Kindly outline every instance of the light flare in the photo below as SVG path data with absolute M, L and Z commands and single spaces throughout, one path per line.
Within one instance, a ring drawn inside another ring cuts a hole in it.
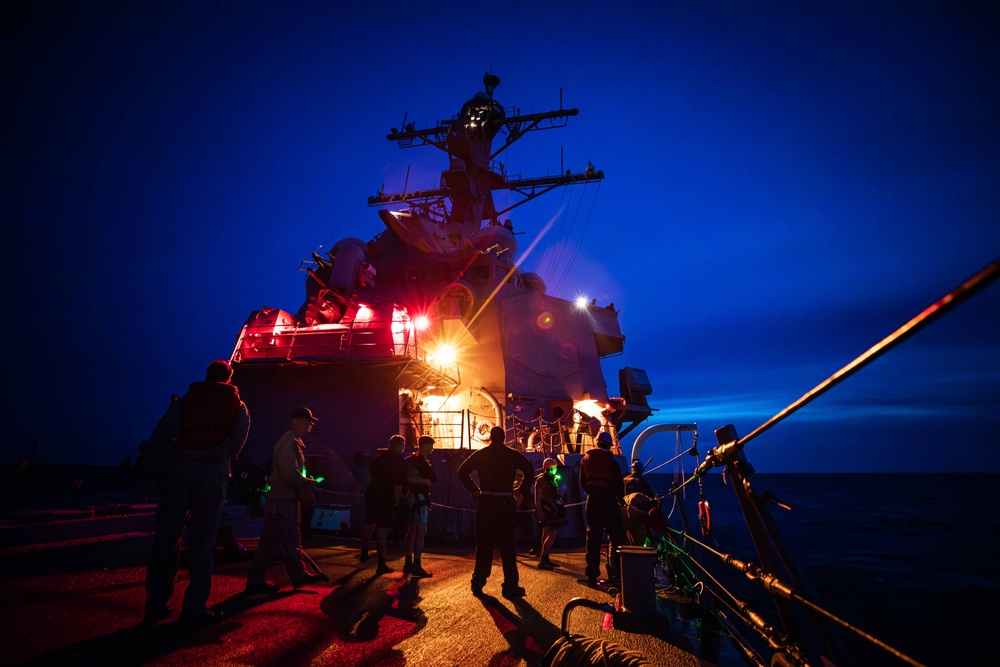
M 455 365 L 457 361 L 457 351 L 453 346 L 446 344 L 441 344 L 435 351 L 428 355 L 428 361 L 441 367 L 450 367 Z
M 367 304 L 359 304 L 355 317 L 355 322 L 370 322 L 373 317 L 373 311 Z

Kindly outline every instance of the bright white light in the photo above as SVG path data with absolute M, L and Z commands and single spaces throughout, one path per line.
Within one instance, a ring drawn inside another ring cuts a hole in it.
M 429 319 L 425 316 L 418 316 L 414 322 L 417 330 L 422 331 L 427 329 L 430 325 Z
M 355 318 L 355 322 L 370 322 L 373 316 L 373 312 L 371 308 L 364 304 L 360 304 L 356 313 Z
M 575 417 L 575 419 L 580 419 L 579 413 L 582 413 L 592 417 L 600 417 L 610 406 L 600 404 L 596 401 L 592 399 L 578 400 L 574 404 L 574 408 L 579 412 Z
M 394 308 L 393 313 L 393 317 L 391 326 L 391 330 L 394 335 L 403 333 L 411 323 L 406 310 L 402 309 Z
M 447 367 L 452 366 L 456 363 L 457 357 L 456 351 L 451 345 L 441 345 L 434 353 L 432 356 L 434 362 L 442 367 Z
M 586 295 L 580 295 L 576 297 L 575 302 L 577 308 L 581 309 L 585 308 L 588 304 L 589 300 Z

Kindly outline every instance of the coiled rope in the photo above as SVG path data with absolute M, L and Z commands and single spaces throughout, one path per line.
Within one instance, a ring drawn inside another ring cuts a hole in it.
M 543 667 L 572 667 L 583 666 L 606 667 L 655 667 L 643 654 L 625 648 L 609 641 L 578 636 L 562 636 L 547 650 L 542 663 Z

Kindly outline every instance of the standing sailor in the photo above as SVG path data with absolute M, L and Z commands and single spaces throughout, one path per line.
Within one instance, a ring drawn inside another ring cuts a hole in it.
M 587 494 L 585 514 L 587 522 L 586 551 L 586 575 L 590 586 L 596 586 L 600 570 L 601 546 L 606 532 L 609 540 L 607 567 L 609 581 L 616 582 L 618 577 L 616 548 L 625 541 L 621 513 L 624 491 L 624 485 L 621 470 L 611 453 L 612 437 L 606 432 L 601 432 L 597 439 L 598 448 L 589 450 L 581 460 L 580 477 L 580 486 Z
M 474 595 L 481 595 L 492 568 L 494 550 L 499 549 L 502 562 L 503 573 L 502 596 L 509 598 L 524 596 L 526 590 L 519 585 L 514 538 L 516 515 L 516 503 L 513 492 L 518 470 L 523 476 L 522 486 L 527 494 L 533 486 L 534 469 L 528 459 L 505 444 L 505 429 L 495 425 L 490 432 L 491 443 L 485 448 L 475 451 L 457 469 L 458 479 L 476 498 L 476 558 L 471 587 Z M 471 476 L 473 472 L 477 472 L 478 486 Z
M 274 448 L 270 488 L 266 495 L 263 526 L 257 550 L 249 569 L 245 592 L 252 595 L 277 593 L 281 586 L 266 581 L 266 571 L 278 557 L 282 560 L 294 589 L 329 579 L 324 573 L 306 571 L 307 558 L 302 551 L 301 532 L 301 508 L 302 500 L 314 505 L 315 497 L 313 488 L 318 485 L 318 480 L 307 476 L 305 465 L 305 443 L 303 438 L 318 420 L 307 406 L 294 409 L 289 415 L 290 429 L 280 437 Z
M 403 572 L 416 577 L 429 577 L 433 575 L 422 568 L 421 560 L 427 531 L 430 506 L 430 488 L 437 480 L 437 476 L 432 466 L 430 458 L 435 441 L 431 436 L 421 435 L 418 440 L 418 451 L 405 459 L 406 469 L 406 483 L 408 490 L 406 505 L 408 513 L 408 526 L 404 540 L 405 555 Z
M 540 550 L 541 556 L 538 567 L 542 569 L 551 570 L 559 566 L 548 557 L 557 537 L 558 529 L 562 526 L 567 524 L 565 508 L 561 501 L 557 480 L 558 470 L 558 462 L 551 458 L 546 458 L 542 465 L 542 471 L 535 479 L 535 504 L 537 519 L 542 531 Z
M 143 625 L 150 626 L 169 617 L 171 612 L 168 606 L 173 591 L 184 530 L 188 530 L 189 583 L 185 592 L 180 617 L 181 626 L 195 627 L 214 624 L 222 620 L 221 612 L 206 609 L 214 563 L 213 554 L 231 476 L 231 460 L 239 454 L 247 438 L 249 427 L 249 415 L 236 387 L 230 384 L 233 370 L 228 361 L 219 359 L 208 365 L 204 382 L 193 382 L 184 396 L 172 403 L 156 428 L 164 469 L 161 475 L 156 515 L 155 534 L 146 571 L 146 599 Z
M 394 435 L 390 437 L 388 450 L 377 455 L 372 461 L 369 467 L 369 482 L 365 490 L 365 526 L 362 533 L 361 550 L 359 558 L 364 563 L 368 558 L 369 541 L 373 532 L 376 537 L 376 550 L 378 558 L 377 575 L 394 572 L 387 564 L 387 540 L 388 532 L 395 522 L 396 509 L 402 497 L 402 490 L 405 479 L 405 464 L 402 454 L 405 447 L 405 441 L 402 435 Z

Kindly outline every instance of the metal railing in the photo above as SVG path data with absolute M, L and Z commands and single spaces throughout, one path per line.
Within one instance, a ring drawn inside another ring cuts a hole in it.
M 523 420 L 513 415 L 509 415 L 505 427 L 513 439 L 518 450 L 528 452 L 535 451 L 550 454 L 585 453 L 589 450 L 597 447 L 596 439 L 597 435 L 591 433 L 587 424 L 573 422 L 572 427 L 563 420 L 547 421 L 541 417 L 529 420 Z M 622 454 L 617 436 L 612 426 L 604 425 L 600 430 L 610 433 L 613 442 L 612 449 L 616 454 Z
M 420 412 L 418 416 L 411 416 L 407 418 L 401 418 L 399 424 L 399 432 L 406 438 L 408 446 L 415 446 L 417 439 L 423 435 L 429 435 L 435 439 L 435 449 L 467 449 L 471 447 L 482 447 L 485 443 L 474 438 L 472 428 L 473 420 L 469 410 L 428 410 Z
M 292 361 L 297 360 L 403 358 L 426 361 L 427 354 L 417 331 L 404 322 L 376 317 L 368 321 L 331 324 L 301 325 L 297 323 L 281 324 L 265 319 L 259 324 L 249 323 L 244 325 L 238 337 L 232 356 L 234 362 L 274 360 Z
M 1000 277 L 1000 259 L 997 259 L 911 319 L 895 331 L 748 434 L 740 438 L 733 425 L 715 430 L 719 445 L 709 451 L 703 461 L 689 478 L 670 491 L 675 495 L 686 485 L 701 478 L 714 467 L 724 467 L 735 492 L 760 564 L 737 559 L 695 539 L 687 530 L 677 534 L 679 540 L 685 540 L 712 554 L 771 595 L 781 622 L 781 630 L 770 624 L 716 580 L 691 553 L 681 549 L 678 541 L 671 541 L 676 551 L 688 557 L 688 562 L 703 571 L 702 586 L 711 581 L 714 598 L 730 608 L 730 619 L 742 621 L 752 632 L 764 638 L 774 654 L 771 664 L 809 665 L 804 649 L 804 636 L 794 612 L 799 607 L 803 607 L 819 618 L 863 639 L 902 662 L 917 667 L 922 667 L 922 663 L 816 605 L 801 594 L 802 584 L 795 567 L 777 535 L 763 496 L 757 495 L 748 480 L 753 470 L 745 457 L 744 446 L 758 436 L 953 308 Z M 829 649 L 836 652 L 839 648 L 821 623 L 819 629 Z M 728 619 L 724 623 L 734 639 L 739 636 Z M 740 642 L 749 656 L 751 647 Z
M 431 435 L 435 440 L 435 449 L 477 449 L 490 444 L 489 434 L 494 424 L 492 420 L 470 409 L 460 410 L 429 410 L 399 418 L 399 433 L 407 439 L 408 446 L 414 446 L 420 435 Z M 514 417 L 507 417 L 504 426 L 507 433 L 509 445 L 521 452 L 541 452 L 554 455 L 570 453 L 583 453 L 596 447 L 596 437 L 586 430 L 549 430 L 554 423 L 538 419 L 524 422 Z M 612 438 L 617 440 L 612 428 Z

